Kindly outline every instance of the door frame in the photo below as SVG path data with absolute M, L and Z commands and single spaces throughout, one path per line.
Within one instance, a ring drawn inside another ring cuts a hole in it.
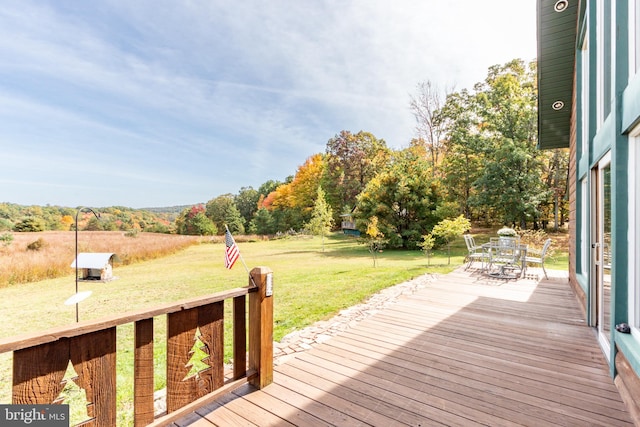
M 611 233 L 611 229 L 605 231 L 605 203 L 604 172 L 607 168 L 611 174 L 611 152 L 609 151 L 593 166 L 591 173 L 592 182 L 591 189 L 591 210 L 592 214 L 591 229 L 591 272 L 590 276 L 591 306 L 591 326 L 596 328 L 598 341 L 606 358 L 610 362 L 611 338 L 611 280 L 609 271 L 609 297 L 605 298 L 606 293 L 604 268 L 605 262 L 605 233 Z M 611 209 L 611 182 L 609 182 L 609 209 Z M 609 222 L 611 219 L 611 212 L 609 212 Z M 608 251 L 612 250 L 609 243 Z

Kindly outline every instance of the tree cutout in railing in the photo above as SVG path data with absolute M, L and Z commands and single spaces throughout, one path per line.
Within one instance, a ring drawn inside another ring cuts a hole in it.
M 224 347 L 223 336 L 224 302 L 217 302 L 167 314 L 167 374 L 166 378 L 167 392 L 167 411 L 172 412 L 215 390 L 224 384 L 223 356 Z
M 68 404 L 70 413 L 70 425 L 77 425 L 91 419 L 87 411 L 88 401 L 86 397 L 86 391 L 77 384 L 78 376 L 71 362 L 70 361 L 62 381 L 63 389 L 60 394 L 54 402 L 57 403 Z
M 199 328 L 196 328 L 196 332 L 194 338 L 194 344 L 189 352 L 190 356 L 189 360 L 186 366 L 189 370 L 187 374 L 183 379 L 184 382 L 194 376 L 199 386 L 203 386 L 200 382 L 200 373 L 205 370 L 212 368 L 207 362 L 210 358 L 208 346 L 202 341 L 202 335 Z

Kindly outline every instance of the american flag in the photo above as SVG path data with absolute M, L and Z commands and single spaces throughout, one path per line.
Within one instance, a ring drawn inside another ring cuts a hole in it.
M 238 258 L 240 254 L 237 246 L 229 230 L 227 228 L 225 235 L 225 242 L 226 246 L 225 257 L 225 266 L 227 269 L 231 269 Z

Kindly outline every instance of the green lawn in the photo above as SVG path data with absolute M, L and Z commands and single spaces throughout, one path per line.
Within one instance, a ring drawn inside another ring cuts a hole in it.
M 428 262 L 423 252 L 386 250 L 378 254 L 375 268 L 370 252 L 353 238 L 338 233 L 325 238 L 324 249 L 320 238 L 289 238 L 275 241 L 238 243 L 242 256 L 248 267 L 265 266 L 274 271 L 274 339 L 279 340 L 287 334 L 334 315 L 344 308 L 357 304 L 382 289 L 429 272 L 447 273 L 461 264 L 466 250 L 462 238 L 452 246 L 452 263 L 448 265 L 447 250 L 435 251 Z M 248 285 L 248 275 L 240 259 L 231 271 L 223 267 L 224 244 L 200 244 L 171 256 L 128 266 L 116 266 L 113 274 L 119 278 L 109 283 L 80 283 L 80 291 L 91 290 L 93 295 L 80 304 L 80 320 L 88 320 L 155 306 L 163 303 L 209 294 L 217 291 Z M 0 337 L 11 336 L 75 322 L 75 306 L 66 306 L 62 303 L 75 292 L 75 280 L 70 276 L 0 289 L 0 317 L 3 327 Z M 118 328 L 118 398 L 124 408 L 130 406 L 133 358 L 132 325 Z M 164 387 L 164 345 L 166 331 L 163 319 L 156 323 L 156 390 Z M 10 354 L 0 355 L 0 403 L 10 403 Z M 566 269 L 566 253 L 548 263 L 549 268 Z M 226 336 L 231 337 L 231 322 L 226 320 Z M 230 341 L 225 339 L 227 359 L 231 354 Z M 479 242 L 488 240 L 488 236 L 476 236 Z M 128 424 L 126 415 L 122 420 L 122 425 Z M 226 316 L 231 313 L 227 305 Z

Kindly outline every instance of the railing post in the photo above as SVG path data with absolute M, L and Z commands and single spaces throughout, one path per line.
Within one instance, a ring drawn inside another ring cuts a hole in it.
M 256 267 L 249 272 L 254 283 L 258 288 L 257 292 L 249 293 L 249 369 L 256 371 L 257 375 L 250 381 L 252 385 L 261 389 L 272 383 L 273 378 L 273 273 L 268 267 Z
M 149 425 L 154 419 L 154 345 L 153 341 L 154 335 L 154 329 L 153 318 L 139 320 L 135 322 L 134 337 L 135 345 L 134 358 L 134 427 Z
M 234 298 L 233 301 L 233 379 L 236 380 L 245 376 L 247 368 L 247 336 L 246 305 L 246 296 L 242 295 Z

